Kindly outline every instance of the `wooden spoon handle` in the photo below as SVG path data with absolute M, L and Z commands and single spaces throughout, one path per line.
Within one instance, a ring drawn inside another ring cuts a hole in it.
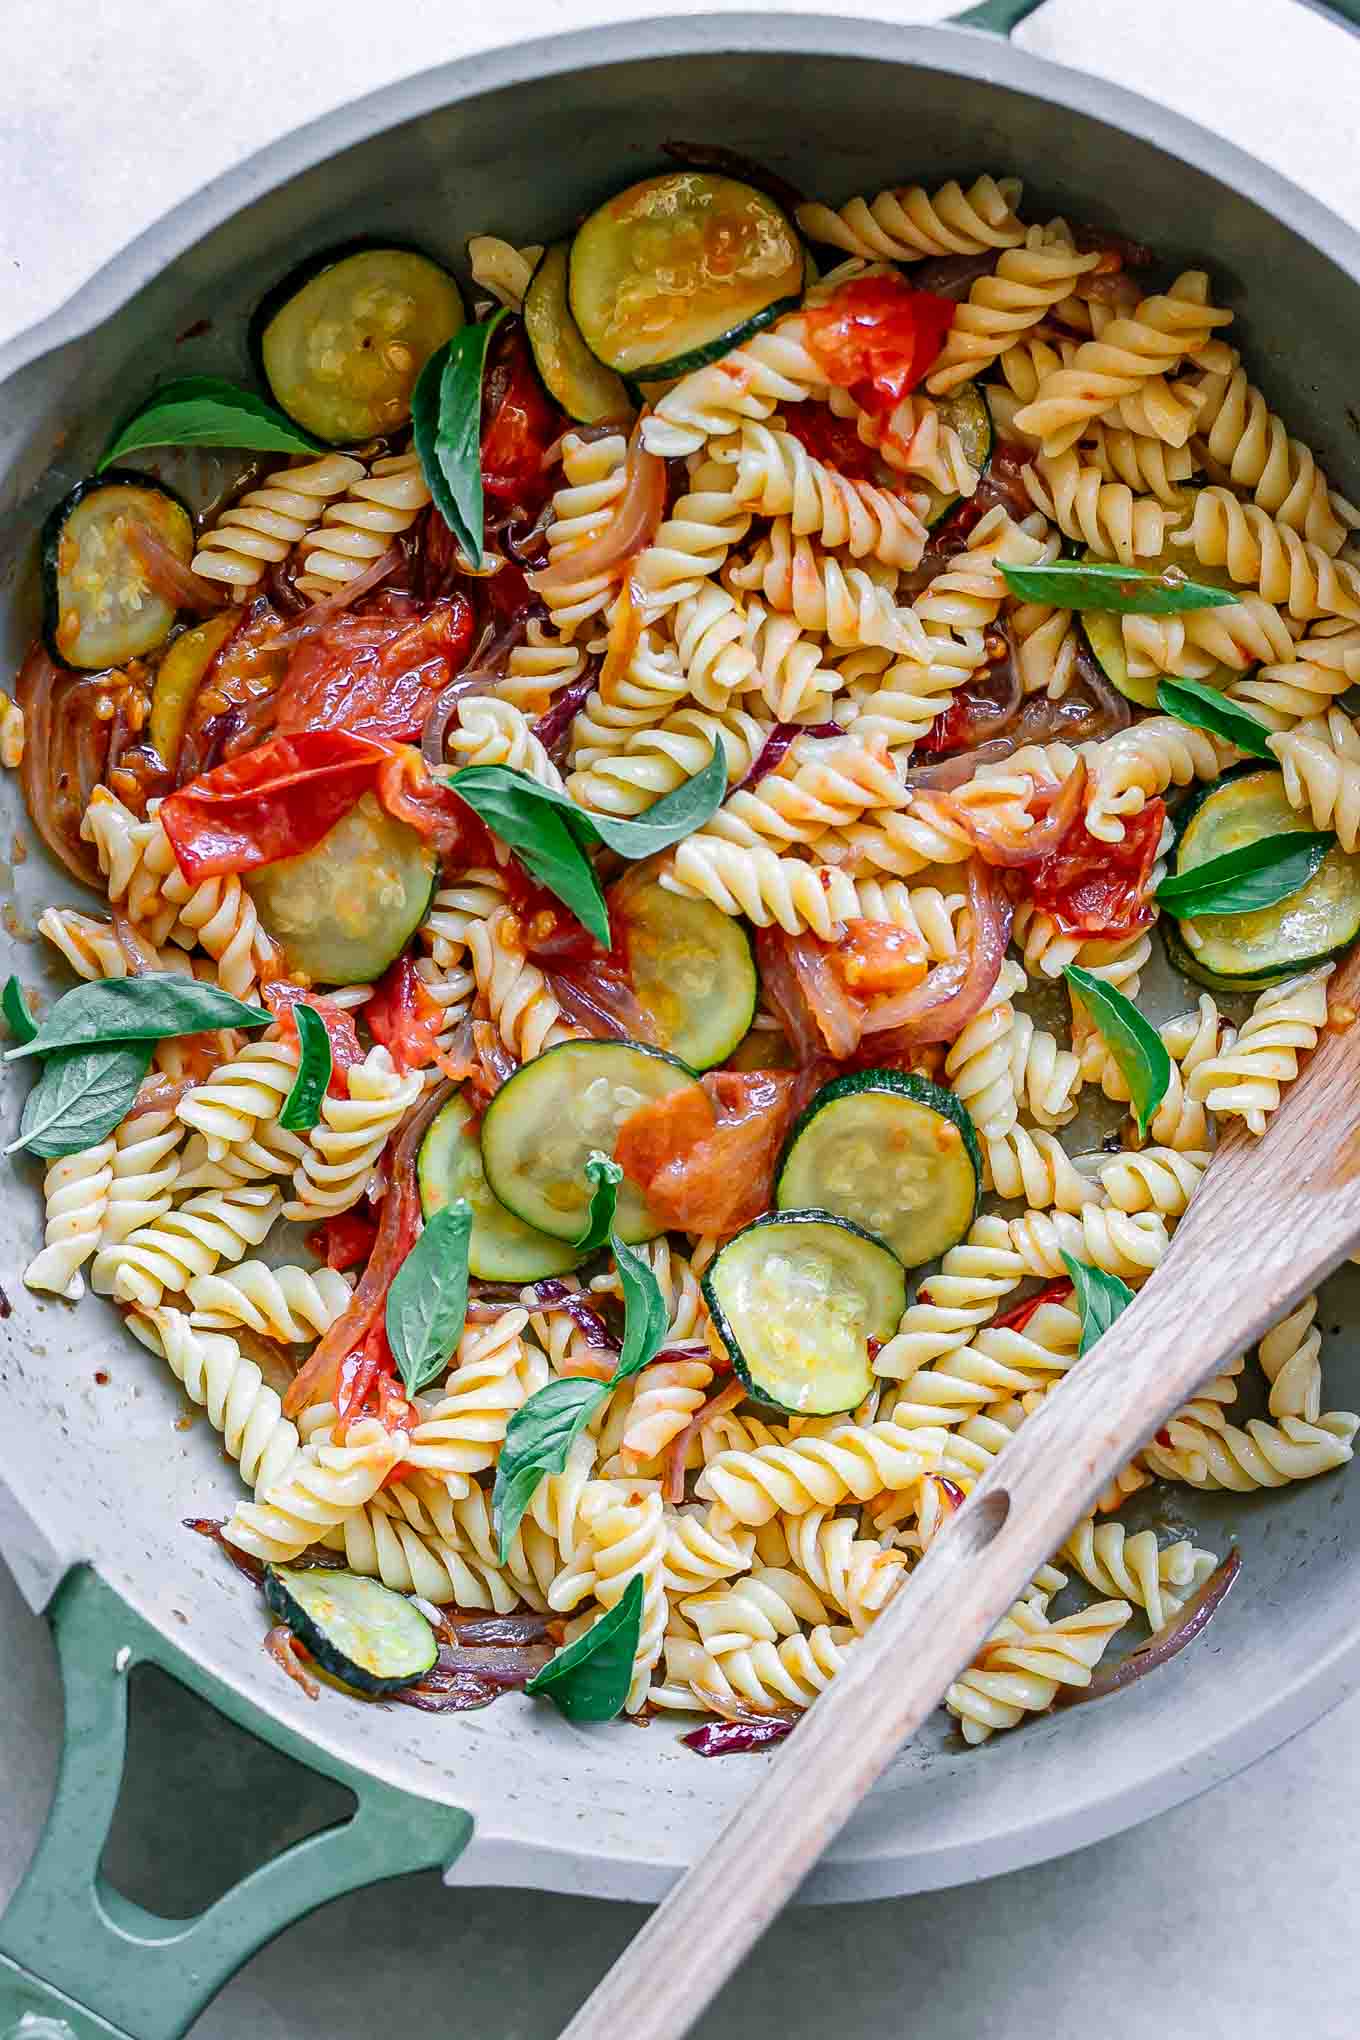
M 1331 1035 L 1319 1045 L 1306 1081 L 1289 1094 L 1265 1140 L 1227 1139 L 1160 1272 L 1093 1350 L 1024 1424 L 870 1632 L 850 1649 L 844 1667 L 717 1839 L 660 1906 L 564 2032 L 563 2040 L 679 2040 L 789 1897 L 892 1758 L 1113 1475 L 1210 1373 L 1287 1310 L 1360 1239 L 1357 1159 L 1340 1130 L 1354 1125 L 1359 1040 Z

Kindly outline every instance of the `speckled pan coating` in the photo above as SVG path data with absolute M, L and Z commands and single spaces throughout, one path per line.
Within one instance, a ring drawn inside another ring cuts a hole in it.
M 1152 244 L 1169 263 L 1204 259 L 1244 323 L 1253 372 L 1350 496 L 1360 481 L 1349 410 L 1360 239 L 1320 205 L 1234 148 L 1142 99 L 973 33 L 806 17 L 722 16 L 605 27 L 469 58 L 391 86 L 269 147 L 172 212 L 43 324 L 0 352 L 0 648 L 11 668 L 34 627 L 33 541 L 46 508 L 91 465 L 110 422 L 159 374 L 245 371 L 245 319 L 262 288 L 306 248 L 368 232 L 411 237 L 460 265 L 466 234 L 492 229 L 528 241 L 567 231 L 580 210 L 652 163 L 652 140 L 701 135 L 766 159 L 802 186 L 834 200 L 918 173 L 935 181 L 987 167 L 1025 175 L 1031 216 L 1094 217 Z M 397 1785 L 471 1809 L 478 1831 L 454 1878 L 650 1900 L 699 1851 L 749 1785 L 753 1760 L 705 1765 L 679 1748 L 670 1729 L 583 1731 L 519 1698 L 461 1719 L 368 1710 L 332 1694 L 313 1708 L 263 1659 L 251 1590 L 178 1520 L 221 1510 L 235 1486 L 205 1423 L 177 1431 L 180 1399 L 98 1299 L 72 1308 L 28 1296 L 18 1278 L 41 1233 L 36 1169 L 6 1189 L 0 1221 L 0 1279 L 16 1308 L 0 1329 L 0 1543 L 36 1607 L 72 1561 L 89 1558 L 136 1607 L 271 1716 Z M 1187 1498 L 1185 1517 L 1221 1550 L 1231 1524 L 1248 1561 L 1242 1585 L 1205 1643 L 1116 1702 L 1036 1723 L 973 1754 L 953 1749 L 942 1727 L 913 1744 L 835 1844 L 804 1894 L 821 1900 L 879 1896 L 974 1879 L 1078 1846 L 1187 1798 L 1279 1743 L 1338 1700 L 1360 1677 L 1360 1617 L 1350 1565 L 1360 1534 L 1360 1481 L 1339 1476 L 1260 1500 Z M 1355 1407 L 1360 1293 L 1347 1275 L 1327 1293 L 1329 1399 Z M 0 880 L 22 923 L 77 890 L 35 853 Z M 39 976 L 38 949 L 2 933 L 0 971 Z M 17 787 L 0 787 L 4 843 L 21 823 Z M 214 323 L 189 360 L 174 338 L 203 316 Z M 24 1087 L 8 1078 L 0 1106 L 8 1140 Z

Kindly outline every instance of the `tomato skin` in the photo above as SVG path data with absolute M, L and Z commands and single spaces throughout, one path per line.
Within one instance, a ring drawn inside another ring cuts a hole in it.
M 357 1212 L 352 1211 L 329 1217 L 307 1237 L 306 1243 L 310 1251 L 331 1270 L 343 1271 L 368 1261 L 376 1236 L 376 1226 Z
M 824 304 L 809 307 L 803 316 L 807 348 L 832 383 L 848 389 L 861 408 L 877 417 L 890 413 L 920 382 L 939 355 L 956 309 L 952 300 L 914 288 L 895 276 L 860 277 L 840 286 Z
M 991 1321 L 994 1329 L 1006 1328 L 1022 1333 L 1037 1311 L 1048 1303 L 1066 1303 L 1073 1294 L 1073 1282 L 1065 1277 L 1051 1282 L 1007 1312 Z
M 826 406 L 817 404 L 790 406 L 783 425 L 805 448 L 810 455 L 847 479 L 873 482 L 876 470 L 875 451 L 861 440 L 852 421 L 836 417 Z
M 409 953 L 403 953 L 387 970 L 364 1009 L 365 1023 L 375 1040 L 387 1048 L 399 1070 L 404 1073 L 430 1066 L 437 1056 L 441 1009 L 418 975 Z
M 1156 797 L 1137 815 L 1126 820 L 1124 838 L 1117 844 L 1092 838 L 1082 818 L 1070 829 L 1061 844 L 1029 871 L 1029 894 L 1034 903 L 1050 914 L 1064 934 L 1114 941 L 1131 938 L 1153 922 L 1156 913 L 1147 895 L 1165 817 L 1165 802 Z
M 392 747 L 379 740 L 332 728 L 273 738 L 185 784 L 162 803 L 160 816 L 183 876 L 193 884 L 205 878 L 247 871 L 311 849 L 373 784 Z
M 280 1038 L 297 1040 L 297 1031 L 293 1008 L 306 1002 L 317 1014 L 325 1028 L 331 1047 L 332 1065 L 328 1094 L 342 1098 L 348 1097 L 347 1071 L 364 1061 L 364 1052 L 359 1042 L 353 1019 L 349 1013 L 306 987 L 291 980 L 276 980 L 262 988 L 261 996 L 264 1004 L 275 1014 Z
M 277 728 L 281 734 L 340 727 L 358 734 L 396 740 L 418 737 L 437 695 L 466 663 L 473 639 L 474 623 L 472 605 L 464 593 L 456 591 L 411 620 L 393 620 L 383 642 L 379 620 L 370 615 L 344 612 L 295 651 L 276 695 Z
M 537 375 L 521 324 L 507 321 L 506 334 L 487 369 L 483 395 L 481 458 L 483 489 L 488 496 L 538 507 L 547 494 L 551 483 L 543 467 L 543 455 L 559 431 L 559 414 L 547 397 Z

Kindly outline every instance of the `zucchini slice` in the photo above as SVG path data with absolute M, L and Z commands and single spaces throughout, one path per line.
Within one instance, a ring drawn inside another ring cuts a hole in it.
M 388 815 L 372 793 L 366 793 L 309 852 L 271 863 L 246 876 L 245 882 L 266 932 L 281 945 L 289 971 L 315 983 L 348 984 L 375 981 L 402 950 L 426 914 L 438 876 L 438 856 L 414 829 Z
M 994 440 L 994 427 L 990 407 L 976 383 L 969 381 L 938 401 L 937 407 L 943 424 L 957 432 L 968 460 L 980 476 L 986 471 L 992 455 Z M 933 529 L 941 523 L 963 499 L 957 493 L 945 493 L 927 484 L 927 507 L 923 517 L 927 527 Z
M 408 247 L 351 243 L 311 258 L 269 291 L 252 320 L 252 342 L 262 374 L 277 404 L 315 437 L 333 444 L 349 444 L 395 432 L 409 420 L 412 388 L 427 359 L 464 324 L 464 309 L 456 280 L 428 256 Z
M 492 1194 L 525 1224 L 561 1240 L 574 1241 L 585 1229 L 592 1189 L 583 1169 L 592 1150 L 612 1154 L 622 1122 L 636 1109 L 694 1082 L 694 1073 L 674 1056 L 634 1043 L 591 1040 L 560 1044 L 526 1064 L 503 1085 L 488 1108 L 482 1123 L 482 1161 Z M 625 1243 L 635 1244 L 655 1237 L 665 1228 L 650 1210 L 640 1190 L 626 1178 L 619 1186 L 615 1226 Z
M 1345 950 L 1360 932 L 1360 854 L 1348 854 L 1336 845 L 1304 888 L 1274 905 L 1249 914 L 1204 916 L 1178 923 L 1165 915 L 1162 922 L 1169 959 L 1178 970 L 1213 989 L 1233 990 L 1266 985 L 1314 967 Z M 1177 876 L 1259 838 L 1312 830 L 1312 816 L 1295 811 L 1286 799 L 1279 768 L 1248 763 L 1203 790 L 1184 807 L 1179 822 L 1172 866 Z
M 167 649 L 156 672 L 148 725 L 150 745 L 167 769 L 174 773 L 192 702 L 208 669 L 241 622 L 244 612 L 239 604 L 232 607 L 181 633 Z
M 538 372 L 549 393 L 572 420 L 587 424 L 631 420 L 635 407 L 621 378 L 596 358 L 587 347 L 571 311 L 568 295 L 569 242 L 564 241 L 548 246 L 534 271 L 523 304 L 524 327 Z
M 906 1272 L 887 1247 L 854 1224 L 827 1211 L 814 1209 L 762 1217 L 733 1237 L 714 1259 L 701 1281 L 706 1302 L 738 1376 L 755 1399 L 806 1417 L 856 1408 L 874 1384 L 869 1339 L 885 1342 L 893 1336 L 906 1305 Z
M 779 204 L 753 187 L 732 178 L 687 170 L 662 174 L 629 187 L 592 213 L 574 236 L 569 259 L 570 310 L 590 351 L 619 374 L 651 381 L 682 375 L 716 358 L 801 300 L 805 270 L 804 245 Z
M 406 1598 L 372 1579 L 329 1568 L 268 1565 L 265 1570 L 264 1591 L 268 1606 L 302 1643 L 322 1671 L 363 1694 L 380 1695 L 414 1683 L 431 1671 L 439 1655 L 436 1636 L 428 1621 Z
M 745 1037 L 756 1012 L 758 979 L 750 941 L 742 925 L 706 901 L 685 899 L 665 891 L 658 882 L 618 887 L 610 905 L 623 926 L 629 977 L 638 999 L 655 1024 L 661 1045 L 696 1071 L 722 1063 Z
M 567 1243 L 532 1229 L 498 1202 L 487 1185 L 474 1115 L 463 1097 L 454 1095 L 431 1123 L 419 1152 L 417 1173 L 425 1219 L 459 1197 L 466 1198 L 474 1214 L 469 1247 L 469 1273 L 477 1279 L 523 1283 L 570 1272 L 582 1256 Z
M 1104 611 L 1085 611 L 1076 618 L 1092 653 L 1105 675 L 1122 694 L 1144 708 L 1156 710 L 1158 676 L 1134 678 L 1129 675 L 1120 614 Z M 1154 559 L 1139 559 L 1139 569 L 1157 574 L 1172 565 L 1186 567 L 1186 548 L 1169 545 Z M 1207 567 L 1194 563 L 1194 578 L 1203 584 L 1230 589 L 1238 587 L 1223 568 Z M 1238 671 L 1218 663 L 1205 677 L 1203 684 L 1223 689 L 1242 676 Z M 1102 561 L 1104 556 L 1085 548 L 1078 556 L 1090 562 Z
M 178 611 L 173 601 L 156 592 L 134 540 L 137 526 L 145 527 L 187 567 L 195 548 L 192 516 L 178 496 L 134 470 L 111 469 L 76 486 L 47 516 L 40 539 L 45 640 L 52 657 L 64 666 L 93 671 L 121 665 L 155 650 L 171 632 Z
M 953 1094 L 920 1077 L 889 1069 L 875 1069 L 843 1075 L 824 1086 L 807 1106 L 789 1134 L 776 1179 L 776 1206 L 780 1210 L 820 1206 L 885 1241 L 903 1266 L 918 1266 L 939 1256 L 965 1236 L 979 1210 L 983 1169 L 977 1134 L 968 1111 Z

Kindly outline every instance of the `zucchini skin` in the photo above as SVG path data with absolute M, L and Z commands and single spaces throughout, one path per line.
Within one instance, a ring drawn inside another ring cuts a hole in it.
M 176 504 L 188 518 L 192 531 L 195 522 L 191 508 L 179 493 L 148 474 L 130 469 L 113 467 L 77 483 L 49 512 L 42 525 L 39 540 L 42 607 L 42 634 L 45 647 L 55 663 L 68 672 L 95 670 L 74 665 L 62 655 L 55 640 L 59 619 L 58 558 L 61 535 L 69 515 L 84 498 L 106 487 L 130 487 L 161 494 Z
M 419 256 L 458 282 L 454 272 L 447 262 L 417 241 L 381 235 L 365 235 L 338 243 L 303 258 L 266 290 L 251 315 L 247 327 L 246 343 L 252 369 L 263 390 L 276 402 L 264 363 L 263 336 L 274 318 L 298 292 L 326 270 L 356 254 L 390 250 Z M 331 439 L 314 432 L 312 436 L 327 446 L 345 446 L 356 442 Z
M 773 1227 L 835 1227 L 860 1240 L 890 1262 L 897 1259 L 881 1240 L 850 1220 L 820 1209 L 805 1210 L 766 1213 L 732 1236 L 701 1277 L 701 1290 L 714 1326 L 732 1363 L 733 1371 L 752 1399 L 765 1407 L 789 1413 L 789 1406 L 772 1395 L 754 1375 L 717 1292 L 714 1277 L 723 1253 L 736 1242 L 748 1238 L 752 1233 Z M 906 1272 L 903 1268 L 901 1304 L 898 1315 L 906 1308 L 907 1288 Z M 838 1414 L 832 1410 L 818 1414 Z M 845 1409 L 856 1407 L 851 1402 Z
M 648 383 L 677 379 L 712 363 L 798 308 L 802 301 L 800 295 L 794 294 L 771 304 L 712 341 L 661 362 L 648 365 L 645 379 Z
M 361 1666 L 333 1645 L 323 1629 L 291 1593 L 279 1570 L 272 1565 L 265 1566 L 264 1595 L 271 1612 L 297 1637 L 322 1671 L 348 1688 L 373 1698 L 416 1684 L 438 1661 L 438 1646 L 432 1629 L 430 1633 L 431 1652 L 429 1662 L 424 1668 L 394 1676 L 381 1675 Z M 294 1568 L 294 1570 L 324 1572 L 337 1580 L 356 1577 L 328 1567 Z M 392 1593 L 375 1581 L 364 1582 L 382 1593 Z M 392 1598 L 400 1602 L 404 1597 L 393 1594 Z
M 1169 963 L 1184 976 L 1209 989 L 1229 993 L 1263 989 L 1317 967 L 1345 953 L 1352 945 L 1353 935 L 1307 957 L 1290 958 L 1279 965 L 1241 974 L 1226 974 L 1209 968 L 1183 939 L 1175 917 L 1164 912 L 1160 925 Z M 1171 861 L 1173 871 L 1177 869 L 1180 844 L 1196 815 L 1232 783 L 1264 774 L 1280 775 L 1280 766 L 1270 761 L 1252 757 L 1227 770 L 1218 779 L 1194 790 L 1175 817 L 1175 837 Z

